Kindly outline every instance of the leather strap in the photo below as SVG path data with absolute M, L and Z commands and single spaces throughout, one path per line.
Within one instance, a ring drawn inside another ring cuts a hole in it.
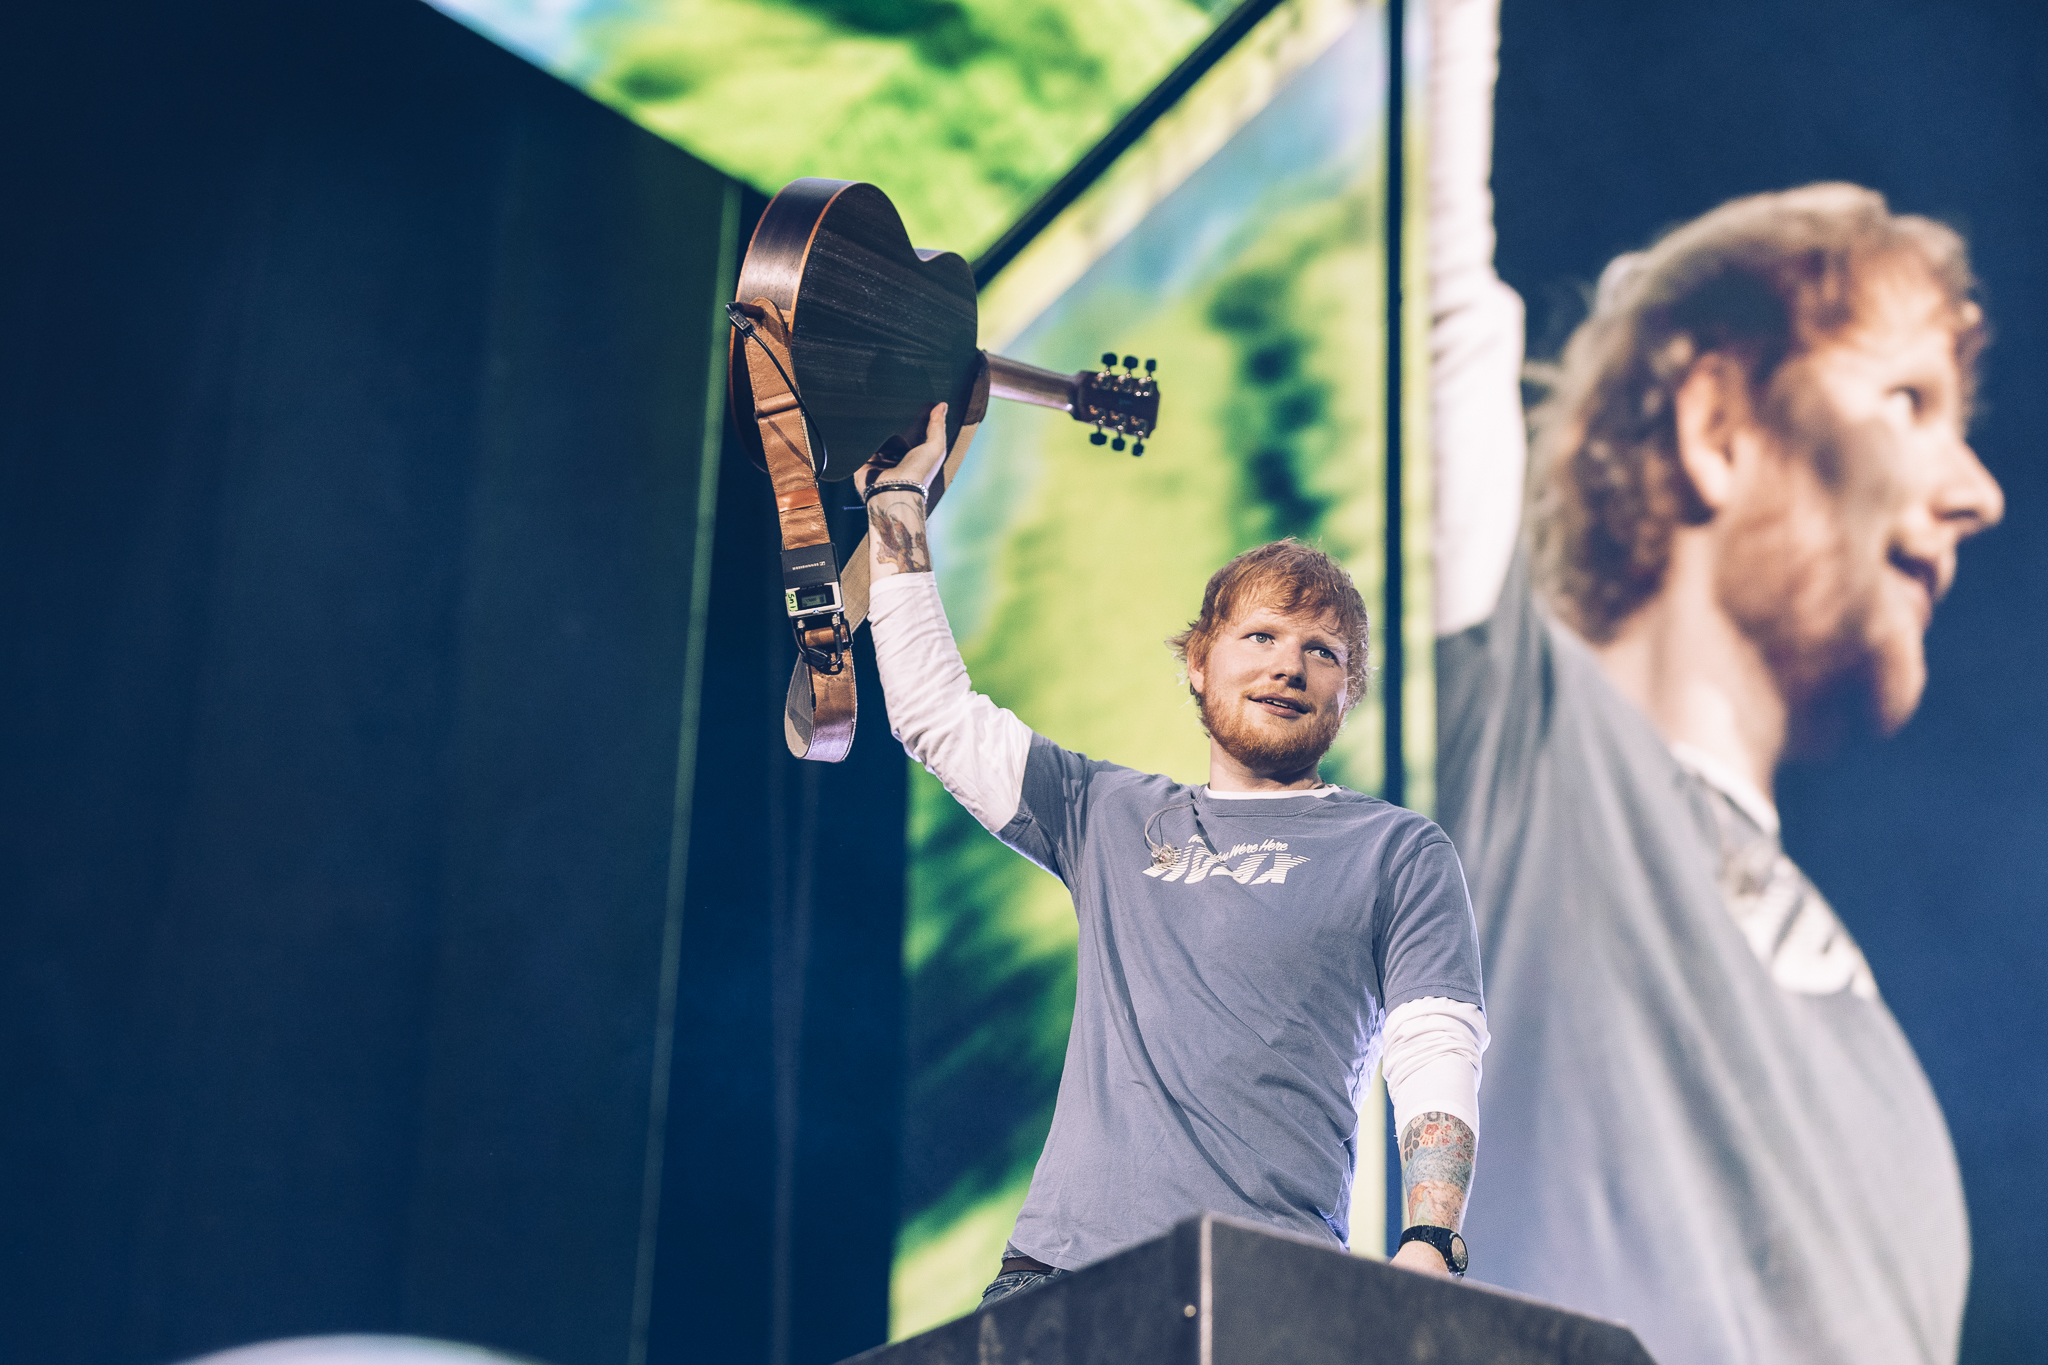
M 1022 1271 L 1041 1274 L 1054 1273 L 1057 1268 L 1031 1257 L 1021 1255 L 1002 1259 L 1000 1273 L 1007 1274 Z
M 795 374 L 786 320 L 773 302 L 762 296 L 746 306 L 758 339 L 744 345 L 757 427 L 774 490 L 783 548 L 786 552 L 821 546 L 828 561 L 833 551 L 818 486 L 808 424 L 784 374 Z M 841 762 L 851 749 L 857 717 L 857 688 L 849 640 L 860 621 L 847 610 L 833 618 L 811 617 L 795 633 L 800 652 L 785 707 L 785 737 L 793 756 L 824 762 Z M 866 614 L 865 567 L 862 563 L 861 618 Z M 848 607 L 846 579 L 837 578 L 843 608 Z
M 783 373 L 794 374 L 787 321 L 773 302 L 762 296 L 745 306 L 760 342 L 745 346 L 755 420 L 774 489 L 784 551 L 830 545 L 807 423 Z M 819 628 L 797 634 L 802 655 L 794 666 L 785 699 L 784 728 L 787 748 L 797 758 L 838 763 L 850 753 L 857 717 L 857 693 L 849 639 L 867 617 L 870 580 L 868 543 L 865 534 L 838 575 L 845 634 Z M 982 355 L 959 433 L 932 483 L 926 508 L 935 507 L 957 472 L 988 403 L 990 377 L 986 355 Z M 819 669 L 813 660 L 828 654 L 837 659 L 837 668 Z
M 953 483 L 980 421 L 985 417 L 989 396 L 990 372 L 984 352 L 961 428 L 942 466 L 931 483 L 926 510 L 935 509 L 946 488 Z M 794 668 L 785 702 L 785 739 L 792 755 L 808 757 L 816 729 L 812 686 L 802 659 Z M 871 566 L 867 535 L 863 536 L 841 571 L 840 580 L 848 632 L 857 631 L 868 616 Z M 847 743 L 851 742 L 850 724 Z

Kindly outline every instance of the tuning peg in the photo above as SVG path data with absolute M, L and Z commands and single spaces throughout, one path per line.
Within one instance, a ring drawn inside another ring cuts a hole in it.
M 1110 447 L 1113 451 L 1120 452 L 1125 449 L 1126 443 L 1123 437 L 1120 435 L 1110 442 Z
M 1089 438 L 1091 444 L 1099 446 L 1105 444 L 1108 438 L 1104 432 L 1098 429 Z
M 1133 355 L 1126 355 L 1123 359 L 1124 368 L 1135 371 L 1138 363 L 1138 358 Z
M 1147 375 L 1153 374 L 1156 369 L 1156 360 L 1148 357 L 1144 362 L 1143 367 Z
M 1143 455 L 1145 448 L 1143 441 L 1134 441 L 1130 452 L 1133 457 L 1139 457 Z
M 1117 360 L 1116 352 L 1106 352 L 1102 354 L 1101 361 L 1104 367 L 1114 367 Z

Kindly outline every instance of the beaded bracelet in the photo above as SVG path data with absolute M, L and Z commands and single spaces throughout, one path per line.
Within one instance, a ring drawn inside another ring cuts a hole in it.
M 864 496 L 864 502 L 869 501 L 879 493 L 897 491 L 916 493 L 929 507 L 929 496 L 923 484 L 902 480 L 878 482 L 870 485 Z

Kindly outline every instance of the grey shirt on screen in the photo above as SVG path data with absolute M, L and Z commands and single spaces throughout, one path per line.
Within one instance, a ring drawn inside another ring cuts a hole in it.
M 1631 1323 L 1662 1365 L 1764 1361 L 1835 1365 L 1953 1361 L 1957 1352 L 1970 1249 L 1959 1174 L 1942 1114 L 1913 1052 L 1882 1000 L 1854 940 L 1778 845 L 1774 812 L 1681 764 L 1641 712 L 1611 686 L 1585 643 L 1539 610 L 1518 564 L 1490 621 L 1439 642 L 1440 807 L 1470 874 L 1488 980 L 1494 1057 L 1482 1103 L 1487 1162 L 1466 1228 L 1475 1278 Z
M 1060 1269 L 1079 1268 L 1209 1209 L 1342 1246 L 1346 1243 L 1358 1100 L 1388 1011 L 1408 1001 L 1437 996 L 1483 1007 L 1475 930 L 1459 861 L 1444 833 L 1424 817 L 1352 791 L 1240 801 L 1073 753 L 1034 737 L 1026 762 L 1019 809 L 998 836 L 1067 884 L 1079 919 L 1077 1001 L 1054 1120 L 1010 1245 Z M 1151 844 L 1169 847 L 1170 858 L 1155 860 Z

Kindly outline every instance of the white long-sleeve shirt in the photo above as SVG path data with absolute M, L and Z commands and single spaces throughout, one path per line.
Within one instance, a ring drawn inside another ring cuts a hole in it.
M 1498 0 L 1435 0 L 1431 7 L 1432 57 L 1429 85 L 1429 272 L 1431 311 L 1431 402 L 1436 488 L 1434 511 L 1437 634 L 1453 635 L 1491 616 L 1515 552 L 1521 518 L 1528 449 L 1519 378 L 1524 360 L 1522 299 L 1496 275 L 1491 174 L 1493 90 L 1497 72 Z

